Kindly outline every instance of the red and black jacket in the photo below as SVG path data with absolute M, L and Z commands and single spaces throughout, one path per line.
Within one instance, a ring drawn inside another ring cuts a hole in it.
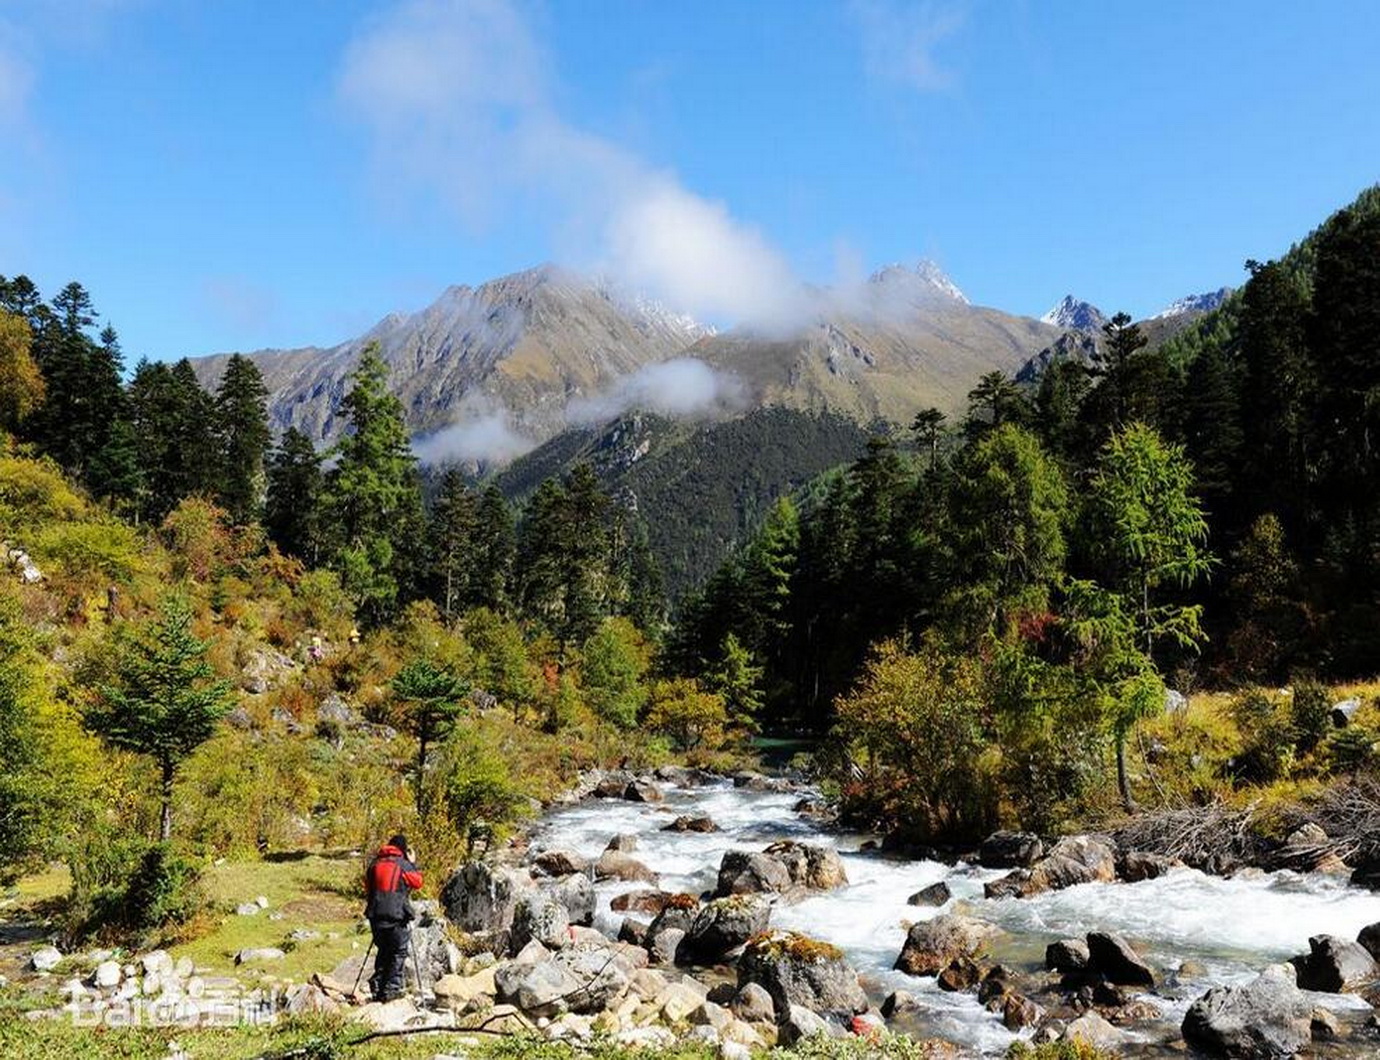
M 365 887 L 367 899 L 365 915 L 371 922 L 407 923 L 414 916 L 409 897 L 409 891 L 420 889 L 424 880 L 415 865 L 407 859 L 405 851 L 387 844 L 380 848 L 365 872 Z

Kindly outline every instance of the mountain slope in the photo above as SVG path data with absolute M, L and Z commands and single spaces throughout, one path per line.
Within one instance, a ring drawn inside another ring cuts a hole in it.
M 366 344 L 376 340 L 390 369 L 390 385 L 404 402 L 409 426 L 419 432 L 433 431 L 460 419 L 511 418 L 510 430 L 540 440 L 565 426 L 564 410 L 569 400 L 596 395 L 644 365 L 669 358 L 710 331 L 694 321 L 619 291 L 614 286 L 549 264 L 474 287 L 451 287 L 432 305 L 414 315 L 391 314 L 361 337 L 334 347 L 251 353 L 270 391 L 270 416 L 275 429 L 296 426 L 318 441 L 332 438 L 341 427 L 335 415 L 349 375 Z M 222 373 L 227 354 L 194 361 L 202 383 L 212 384 Z

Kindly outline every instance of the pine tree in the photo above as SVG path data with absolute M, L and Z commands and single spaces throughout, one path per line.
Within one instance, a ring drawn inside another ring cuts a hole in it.
M 478 550 L 477 569 L 472 587 L 474 605 L 501 611 L 508 605 L 516 547 L 516 528 L 512 510 L 498 487 L 491 484 L 481 493 L 476 514 L 476 534 Z
M 369 344 L 351 378 L 352 387 L 340 406 L 350 426 L 333 451 L 337 461 L 326 477 L 326 528 L 332 539 L 330 560 L 366 621 L 378 622 L 390 616 L 414 573 L 404 561 L 419 542 L 422 517 L 421 490 L 399 399 L 387 389 L 387 367 L 379 355 L 377 344 Z
M 432 514 L 429 530 L 432 556 L 432 574 L 437 602 L 446 620 L 452 621 L 465 610 L 477 604 L 481 551 L 478 533 L 478 501 L 458 469 L 449 469 L 444 476 Z
M 246 525 L 258 521 L 262 516 L 266 487 L 266 456 L 271 440 L 267 411 L 267 390 L 258 367 L 246 357 L 235 353 L 229 359 L 215 396 L 220 465 L 220 503 L 236 525 Z
M 429 815 L 430 801 L 426 781 L 426 770 L 430 750 L 450 732 L 461 713 L 469 688 L 463 680 L 427 659 L 418 659 L 407 664 L 392 680 L 392 691 L 405 707 L 404 725 L 418 740 L 414 791 L 418 818 L 425 821 Z
M 1005 423 L 1024 423 L 1029 417 L 1029 405 L 1020 388 L 1000 371 L 993 371 L 983 375 L 968 396 L 969 411 L 963 427 L 969 439 L 975 439 Z
M 288 427 L 269 459 L 267 469 L 267 499 L 265 515 L 265 528 L 270 538 L 282 552 L 314 566 L 320 558 L 321 542 L 319 523 L 323 501 L 324 478 L 321 468 L 321 458 L 307 436 L 295 427 Z
M 918 412 L 913 421 L 911 428 L 920 443 L 929 452 L 929 468 L 933 469 L 937 461 L 938 444 L 947 416 L 937 408 L 929 407 Z
M 191 608 L 183 598 L 167 597 L 159 619 L 132 639 L 117 669 L 117 683 L 100 687 L 98 700 L 86 717 L 89 727 L 113 746 L 152 757 L 160 776 L 160 839 L 165 842 L 171 838 L 173 789 L 180 764 L 213 734 L 218 721 L 230 708 L 233 698 L 229 682 L 214 680 L 214 672 L 207 659 L 208 644 L 193 636 Z

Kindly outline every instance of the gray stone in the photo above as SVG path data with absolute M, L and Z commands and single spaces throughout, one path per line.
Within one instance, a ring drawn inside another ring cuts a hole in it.
M 652 783 L 642 779 L 635 779 L 626 786 L 623 797 L 628 801 L 647 803 L 659 803 L 664 801 L 664 794 Z
M 1089 836 L 1070 836 L 1059 840 L 1046 855 L 1028 869 L 1018 869 L 1009 876 L 984 886 L 988 897 L 1028 896 L 1090 882 L 1109 882 L 1116 877 L 1115 851 L 1108 844 Z
M 900 1015 L 920 1011 L 922 1007 L 916 997 L 908 991 L 898 990 L 889 994 L 882 1003 L 880 1011 L 884 1017 L 890 1019 Z
M 942 914 L 932 919 L 916 923 L 910 928 L 904 946 L 895 964 L 895 969 L 917 976 L 936 976 L 955 959 L 976 957 L 991 938 L 999 933 L 999 929 L 988 923 L 957 914 Z
M 1331 719 L 1334 726 L 1338 728 L 1343 728 L 1350 724 L 1352 718 L 1361 706 L 1361 701 L 1357 698 L 1348 698 L 1333 705 L 1331 711 Z
M 785 1046 L 791 1046 L 805 1039 L 817 1036 L 841 1036 L 842 1029 L 831 1024 L 807 1008 L 796 1005 L 784 1013 L 778 1024 L 778 1043 Z
M 638 848 L 638 836 L 633 833 L 620 833 L 611 838 L 604 849 L 608 851 L 618 851 L 624 853 L 630 853 Z
M 481 862 L 469 862 L 458 869 L 444 885 L 440 897 L 447 919 L 466 932 L 501 932 L 511 927 L 516 903 L 519 897 L 532 889 L 534 883 L 526 873 Z
M 1089 966 L 1090 956 L 1089 945 L 1082 939 L 1065 939 L 1049 944 L 1046 949 L 1045 964 L 1048 969 L 1066 973 L 1076 973 L 1086 971 Z
M 1045 1017 L 1045 1010 L 1033 1001 L 1021 995 L 1012 993 L 1005 995 L 1002 1005 L 1002 1016 L 1004 1025 L 1010 1030 L 1015 1031 L 1038 1024 Z
M 595 874 L 598 879 L 618 879 L 631 882 L 657 883 L 657 875 L 644 864 L 626 853 L 616 850 L 606 850 L 599 858 L 595 866 Z
M 570 923 L 587 926 L 592 924 L 595 910 L 596 900 L 593 886 L 586 875 L 576 874 L 555 879 L 537 881 L 540 891 L 562 906 Z
M 775 1003 L 770 993 L 759 983 L 750 981 L 739 987 L 729 1005 L 737 1018 L 748 1023 L 774 1023 L 776 1016 Z
M 1044 846 L 1039 836 L 1032 833 L 1009 831 L 999 831 L 986 838 L 980 846 L 978 859 L 980 864 L 988 868 L 1014 868 L 1029 867 L 1044 855 Z
M 722 897 L 735 894 L 772 893 L 786 893 L 797 889 L 810 891 L 831 889 L 847 884 L 846 872 L 837 851 L 833 848 L 787 840 L 772 844 L 760 853 L 733 851 L 726 852 L 721 862 L 716 895 Z
M 92 976 L 93 985 L 102 989 L 112 989 L 118 986 L 122 979 L 122 969 L 119 963 L 113 960 L 106 960 L 97 965 Z
M 926 907 L 940 907 L 947 903 L 953 896 L 946 882 L 941 881 L 924 888 L 911 895 L 907 900 L 908 905 Z
M 515 954 L 534 939 L 550 949 L 561 949 L 570 941 L 569 934 L 570 921 L 565 908 L 546 893 L 525 894 L 516 902 L 511 930 L 510 946 Z
M 754 935 L 766 928 L 770 915 L 770 904 L 751 894 L 713 899 L 697 912 L 677 950 L 676 963 L 699 964 L 713 964 L 720 961 Z
M 1380 921 L 1362 928 L 1358 935 L 1357 942 L 1369 952 L 1374 960 L 1380 961 Z
M 1063 1040 L 1084 1043 L 1097 1049 L 1104 1050 L 1117 1054 L 1124 1039 L 1124 1034 L 1094 1010 L 1089 1010 L 1067 1024 L 1062 1035 Z
M 237 952 L 234 959 L 235 965 L 272 962 L 283 959 L 286 955 L 283 950 L 273 947 L 257 947 L 243 949 Z
M 1136 851 L 1129 851 L 1117 857 L 1117 873 L 1124 882 L 1133 883 L 1158 878 L 1167 874 L 1175 865 L 1174 860 L 1162 855 Z
M 1310 1016 L 1310 1036 L 1313 1041 L 1333 1041 L 1340 1037 L 1341 1033 L 1340 1023 L 1335 1015 L 1325 1008 L 1314 1008 Z
M 837 948 L 794 932 L 774 931 L 758 934 L 749 941 L 738 964 L 739 986 L 758 983 L 770 994 L 776 1011 L 785 1011 L 795 1005 L 802 1005 L 811 1010 L 840 1020 L 868 1010 L 868 1001 L 859 983 L 857 974 Z
M 1296 986 L 1294 970 L 1288 965 L 1273 965 L 1247 985 L 1214 987 L 1190 1006 L 1182 1023 L 1183 1038 L 1191 1045 L 1211 1055 L 1254 1060 L 1270 1060 L 1293 1056 L 1310 1042 L 1312 1007 Z
M 578 873 L 585 873 L 588 869 L 589 863 L 588 859 L 574 852 L 558 850 L 540 852 L 532 859 L 533 869 L 536 874 L 551 877 L 562 877 Z
M 680 946 L 686 935 L 686 930 L 667 927 L 659 931 L 654 935 L 649 931 L 645 944 L 649 957 L 659 964 L 670 965 L 676 962 Z
M 710 817 L 703 815 L 680 815 L 662 829 L 664 831 L 706 833 L 710 833 L 718 830 L 716 825 Z
M 41 947 L 31 955 L 28 964 L 31 969 L 38 972 L 50 972 L 63 960 L 63 955 L 56 947 L 49 945 Z
M 1370 952 L 1361 944 L 1330 935 L 1318 935 L 1309 939 L 1310 953 L 1293 958 L 1291 964 L 1296 968 L 1298 987 L 1307 990 L 1334 993 L 1352 992 L 1376 978 L 1380 970 Z
M 777 893 L 787 890 L 791 885 L 791 878 L 786 868 L 781 862 L 762 853 L 737 850 L 730 850 L 724 854 L 721 862 L 715 894 L 721 897 L 738 894 Z
M 1100 932 L 1092 932 L 1087 935 L 1090 969 L 1101 974 L 1110 983 L 1151 988 L 1155 985 L 1155 977 L 1152 971 L 1125 939 L 1118 935 Z

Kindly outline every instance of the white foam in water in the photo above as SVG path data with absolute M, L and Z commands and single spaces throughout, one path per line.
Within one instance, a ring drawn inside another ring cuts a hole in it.
M 596 799 L 552 813 L 537 829 L 533 845 L 596 857 L 616 833 L 638 834 L 634 856 L 660 875 L 663 890 L 697 893 L 714 888 L 721 856 L 729 849 L 759 849 L 778 839 L 789 838 L 839 848 L 850 885 L 791 904 L 776 903 L 771 923 L 822 939 L 842 948 L 877 1001 L 892 989 L 907 989 L 927 1007 L 926 1031 L 997 1056 L 1016 1038 L 970 994 L 941 992 L 933 979 L 916 979 L 891 969 L 905 939 L 905 925 L 946 911 L 907 905 L 907 896 L 935 882 L 946 881 L 957 902 L 973 902 L 972 913 L 999 925 L 1011 935 L 1003 942 L 1037 962 L 1047 942 L 1096 930 L 1121 933 L 1154 965 L 1169 972 L 1191 957 L 1205 968 L 1205 976 L 1182 980 L 1152 999 L 1175 1024 L 1190 1001 L 1214 984 L 1249 980 L 1265 966 L 1306 950 L 1309 936 L 1328 933 L 1352 939 L 1363 926 L 1380 920 L 1380 897 L 1330 877 L 1283 872 L 1222 879 L 1186 869 L 1136 884 L 1088 884 L 1027 899 L 983 900 L 983 884 L 1002 872 L 926 861 L 901 862 L 856 852 L 861 837 L 824 832 L 792 810 L 801 795 L 752 793 L 723 782 L 700 788 L 666 788 L 662 805 Z M 615 932 L 623 917 L 609 910 L 611 898 L 636 887 L 618 880 L 595 885 L 599 901 L 596 923 L 605 931 Z M 721 831 L 710 833 L 661 831 L 675 816 L 688 812 L 710 815 Z M 1365 1005 L 1358 997 L 1328 995 L 1329 1008 Z

